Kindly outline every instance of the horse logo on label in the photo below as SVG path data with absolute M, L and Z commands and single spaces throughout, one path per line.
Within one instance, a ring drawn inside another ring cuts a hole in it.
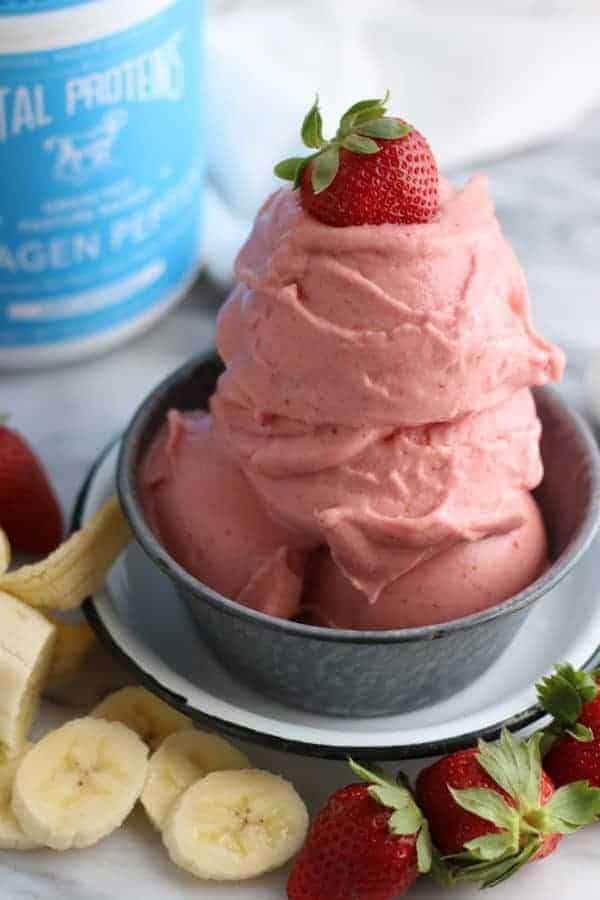
M 46 139 L 43 145 L 46 152 L 55 154 L 52 173 L 55 180 L 79 185 L 85 183 L 92 175 L 114 163 L 113 152 L 119 134 L 127 123 L 128 115 L 126 109 L 117 109 L 105 113 L 97 125 L 86 131 L 70 134 L 54 135 Z

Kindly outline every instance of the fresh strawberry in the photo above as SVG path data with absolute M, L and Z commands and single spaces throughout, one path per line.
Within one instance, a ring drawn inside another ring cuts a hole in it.
M 541 733 L 524 742 L 518 741 L 506 729 L 497 743 L 480 742 L 477 750 L 461 751 L 442 759 L 419 774 L 416 787 L 417 800 L 429 822 L 432 838 L 437 850 L 444 854 L 448 881 L 475 881 L 486 887 L 500 883 L 530 861 L 543 858 L 554 851 L 563 834 L 572 832 L 595 819 L 600 812 L 600 790 L 582 782 L 555 790 L 552 781 L 542 769 L 540 753 Z
M 354 773 L 365 780 L 368 784 L 353 784 L 334 793 L 312 826 L 305 845 L 288 881 L 287 895 L 290 900 L 390 900 L 406 893 L 420 873 L 428 871 L 431 865 L 431 849 L 428 828 L 405 783 L 395 783 L 376 768 L 368 769 L 350 761 Z
M 40 463 L 22 436 L 4 425 L 0 425 L 0 525 L 7 534 L 13 549 L 27 553 L 45 556 L 57 547 L 63 537 L 63 518 L 58 502 Z
M 553 717 L 553 721 L 546 731 L 545 743 L 550 748 L 544 757 L 544 767 L 557 785 L 564 785 L 584 779 L 595 787 L 600 787 L 600 679 L 597 673 L 578 671 L 568 664 L 556 665 L 556 673 L 542 680 L 537 686 L 539 703 Z
M 315 151 L 307 157 L 295 157 L 284 160 L 275 167 L 275 174 L 284 179 L 293 181 L 296 188 L 300 188 L 302 204 L 305 210 L 324 223 L 334 226 L 395 223 L 413 224 L 430 222 L 437 215 L 439 203 L 439 174 L 436 161 L 424 137 L 410 125 L 402 120 L 385 116 L 388 94 L 385 98 L 359 101 L 349 108 L 343 116 L 333 140 L 325 140 L 322 133 L 322 121 L 317 99 L 302 123 L 301 135 L 305 145 Z

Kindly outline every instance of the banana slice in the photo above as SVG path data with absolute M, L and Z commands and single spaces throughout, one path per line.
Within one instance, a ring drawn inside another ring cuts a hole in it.
M 224 770 L 248 769 L 252 765 L 246 756 L 224 739 L 216 735 L 192 729 L 174 733 L 167 737 L 150 759 L 146 783 L 141 797 L 141 801 L 150 819 L 158 830 L 162 830 L 168 812 L 180 795 L 191 785 L 210 772 Z
M 123 688 L 108 696 L 92 710 L 91 716 L 108 720 L 121 722 L 136 732 L 153 751 L 157 749 L 165 738 L 176 732 L 192 728 L 192 723 L 190 719 L 173 709 L 153 694 L 138 685 Z
M 2 528 L 0 528 L 0 576 L 6 572 L 10 564 L 11 558 L 11 550 L 10 543 L 6 534 Z
M 0 590 L 5 590 L 32 606 L 65 611 L 80 605 L 84 599 L 98 590 L 104 582 L 107 573 L 119 554 L 133 538 L 116 496 L 110 499 L 81 530 L 77 531 L 55 551 L 39 563 L 24 566 L 0 576 Z
M 45 612 L 46 617 L 56 628 L 56 640 L 50 668 L 46 682 L 45 689 L 53 688 L 74 677 L 95 641 L 94 633 L 86 621 L 72 623 L 63 621 L 53 614 Z
M 41 846 L 28 837 L 21 828 L 12 811 L 11 802 L 13 786 L 16 773 L 25 754 L 33 746 L 27 743 L 21 755 L 0 765 L 0 850 L 28 850 L 37 849 Z
M 176 802 L 167 817 L 163 833 L 163 840 L 173 862 L 198 878 L 221 881 L 246 880 L 280 867 L 299 851 L 305 839 L 308 827 L 308 815 L 305 805 L 290 783 L 270 773 L 257 770 L 216 771 L 192 785 Z
M 26 755 L 17 771 L 13 787 L 12 810 L 21 828 L 30 839 L 44 846 L 59 850 L 91 846 L 120 826 L 133 808 L 142 791 L 147 771 L 147 748 L 135 733 L 120 723 L 89 718 L 75 719 L 47 735 Z
M 39 613 L 8 594 L 0 592 L 0 757 L 10 758 L 20 753 L 32 723 L 42 686 L 51 663 L 55 639 L 55 628 Z

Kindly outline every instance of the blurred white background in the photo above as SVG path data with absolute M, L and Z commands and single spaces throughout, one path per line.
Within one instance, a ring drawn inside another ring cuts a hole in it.
M 588 347 L 600 343 L 600 313 L 597 300 L 600 259 L 600 118 L 587 116 L 600 102 L 600 0 L 247 0 L 208 0 L 208 117 L 210 190 L 208 199 L 207 260 L 213 276 L 227 284 L 233 259 L 257 209 L 276 182 L 271 173 L 273 163 L 299 150 L 298 125 L 318 90 L 327 126 L 334 131 L 340 111 L 356 99 L 392 91 L 391 111 L 408 118 L 427 136 L 444 172 L 459 183 L 475 169 L 488 170 L 502 223 L 524 264 L 531 283 L 536 316 L 541 326 L 568 342 Z

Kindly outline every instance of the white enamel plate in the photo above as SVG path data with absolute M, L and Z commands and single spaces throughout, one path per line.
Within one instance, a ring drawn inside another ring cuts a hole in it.
M 535 704 L 534 683 L 557 662 L 568 660 L 578 667 L 592 667 L 600 654 L 599 545 L 597 541 L 574 571 L 548 596 L 535 606 L 513 643 L 482 677 L 454 697 L 429 707 L 404 714 L 366 719 L 351 719 L 315 715 L 284 706 L 256 692 L 231 675 L 208 650 L 189 612 L 170 584 L 136 544 L 131 546 L 113 567 L 105 589 L 86 602 L 86 614 L 100 638 L 125 662 L 148 688 L 195 719 L 238 738 L 297 753 L 328 758 L 343 758 L 350 754 L 361 757 L 394 760 L 425 757 L 472 745 L 476 736 L 494 737 L 503 725 L 519 729 L 542 718 Z M 115 471 L 118 447 L 114 446 L 97 462 L 81 492 L 75 524 L 87 520 L 115 489 Z

